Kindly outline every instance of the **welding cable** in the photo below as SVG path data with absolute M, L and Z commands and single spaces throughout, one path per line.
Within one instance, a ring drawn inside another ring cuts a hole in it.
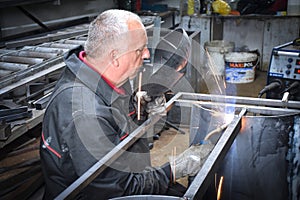
M 280 89 L 282 86 L 282 85 L 281 81 L 277 80 L 264 87 L 264 89 L 262 89 L 259 93 L 258 98 L 261 98 L 262 95 L 267 92 L 278 88 Z
M 286 88 L 284 92 L 290 92 L 291 90 L 296 88 L 300 86 L 300 85 L 299 81 L 297 81 L 293 82 L 288 88 Z
M 220 126 L 208 133 L 202 141 L 200 141 L 200 144 L 206 144 L 211 136 L 212 136 L 222 131 L 226 128 L 228 127 L 229 123 L 225 123 L 227 124 L 224 124 Z

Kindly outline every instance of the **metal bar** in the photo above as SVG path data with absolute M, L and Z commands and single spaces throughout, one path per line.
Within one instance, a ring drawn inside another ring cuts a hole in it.
M 255 105 L 266 106 L 279 107 L 286 108 L 284 107 L 290 108 L 294 108 L 299 109 L 300 107 L 300 101 L 293 101 L 283 102 L 280 100 L 271 99 L 267 99 L 248 97 L 229 96 L 221 95 L 204 94 L 196 93 L 187 93 L 184 92 L 180 93 L 180 99 L 196 100 L 211 101 L 226 103 L 243 104 Z
M 29 50 L 29 49 L 33 51 L 35 51 L 47 53 L 52 53 L 61 54 L 68 50 L 68 49 L 55 48 L 51 47 L 35 46 L 26 46 L 22 49 L 25 50 Z
M 14 71 L 17 71 L 27 69 L 29 65 L 25 64 L 14 63 L 4 62 L 0 62 L 0 69 L 12 71 L 16 72 Z
M 40 44 L 45 42 L 49 42 L 57 40 L 64 39 L 81 35 L 87 34 L 88 29 L 82 29 L 80 30 L 73 30 L 72 32 L 62 33 L 57 33 L 49 34 L 45 36 L 43 36 L 32 38 L 25 39 L 21 40 L 6 42 L 5 45 L 9 48 L 22 47 L 20 46 L 31 45 Z
M 212 179 L 215 172 L 216 172 L 220 162 L 221 162 L 226 155 L 227 152 L 230 148 L 240 129 L 241 125 L 242 118 L 248 110 L 244 107 L 237 117 L 234 118 L 222 135 L 215 146 L 195 178 L 184 195 L 184 198 L 189 199 L 202 199 Z
M 34 102 L 33 103 L 34 107 L 38 110 L 42 110 L 42 109 L 46 108 L 47 105 L 51 97 L 51 94 L 53 93 L 48 93 L 48 94 L 39 99 Z
M 119 144 L 114 148 L 99 161 L 96 163 L 87 171 L 74 182 L 67 188 L 55 198 L 56 200 L 67 199 L 74 199 L 75 196 L 85 187 L 91 182 L 108 166 L 114 161 L 127 149 L 138 139 L 152 126 L 161 118 L 161 116 L 157 114 L 158 115 L 154 115 L 146 121 L 134 131 L 126 138 Z M 122 149 L 122 151 L 119 150 Z
M 17 77 L 13 77 L 10 79 L 2 81 L 0 85 L 4 87 L 0 89 L 0 95 L 4 94 L 16 88 L 34 80 L 41 77 L 63 68 L 64 66 L 65 68 L 65 63 L 62 62 L 62 58 L 60 57 L 58 58 L 52 62 L 48 63 L 44 63 L 44 65 L 40 66 L 35 69 L 31 68 L 28 69 L 31 71 L 28 71 L 24 72 Z M 51 67 L 48 67 L 48 65 L 51 65 Z
M 247 107 L 248 111 L 254 113 L 258 114 L 271 115 L 281 115 L 295 113 L 299 113 L 300 111 L 300 110 L 293 109 L 281 108 L 268 107 L 258 106 L 243 104 L 232 104 L 226 103 L 228 104 L 223 103 L 213 102 L 200 101 L 182 100 L 176 100 L 176 103 L 179 103 L 180 106 L 185 106 L 190 107 L 194 104 L 198 104 L 204 107 L 209 108 L 217 108 L 224 109 L 228 108 L 228 109 L 232 108 L 238 111 L 239 109 L 240 111 L 243 107 Z
M 45 46 L 48 45 L 48 47 L 60 48 L 65 49 L 69 49 L 67 50 L 74 48 L 78 46 L 78 45 L 69 44 L 55 43 L 47 43 L 49 44 L 45 44 Z
M 38 58 L 21 57 L 19 56 L 9 56 L 5 55 L 7 56 L 2 56 L 1 55 L 0 60 L 5 62 L 22 63 L 32 65 L 37 64 L 43 62 L 44 59 Z
M 0 77 L 4 77 L 12 73 L 13 73 L 13 71 L 7 70 L 0 70 Z
M 0 110 L 0 117 L 4 117 L 5 116 L 19 113 L 26 112 L 27 112 L 28 108 L 27 106 L 21 106 L 23 107 L 8 109 L 4 109 Z
M 85 43 L 85 41 L 81 40 L 64 40 L 63 43 L 65 44 L 69 44 L 84 45 Z
M 35 51 L 31 51 L 25 50 L 27 51 L 18 51 L 10 53 L 9 55 L 16 56 L 22 56 L 29 57 L 38 58 L 42 58 L 49 59 L 54 57 L 57 56 L 57 53 L 48 53 Z
M 8 139 L 4 141 L 0 141 L 0 149 L 14 141 L 19 137 L 26 133 L 31 129 L 35 127 L 42 122 L 44 113 L 44 110 L 40 111 L 41 110 L 32 110 L 32 115 L 34 115 L 30 118 L 25 120 L 24 124 L 17 126 L 16 126 L 12 128 L 10 137 L 6 138 Z
M 17 6 L 18 9 L 20 10 L 28 17 L 36 23 L 41 27 L 46 30 L 49 31 L 50 31 L 52 30 L 48 27 L 37 18 L 31 14 L 31 13 L 21 6 Z
M 25 118 L 29 118 L 32 117 L 32 111 L 30 110 L 25 112 L 20 113 L 12 114 L 2 117 L 0 117 L 0 121 L 3 123 L 7 123 L 21 119 Z

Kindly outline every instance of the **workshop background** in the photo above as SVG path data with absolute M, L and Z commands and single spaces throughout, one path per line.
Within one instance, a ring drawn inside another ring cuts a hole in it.
M 240 133 L 236 137 L 236 128 L 240 119 L 235 118 L 237 124 L 223 133 L 232 131 L 232 135 L 222 147 L 220 133 L 223 129 L 218 131 L 218 138 L 212 139 L 222 151 L 210 156 L 212 162 L 205 165 L 210 167 L 203 174 L 203 181 L 198 176 L 180 180 L 182 184 L 192 189 L 185 196 L 191 199 L 281 199 L 300 200 L 300 151 L 300 124 L 300 0 L 125 0 L 115 0 L 111 1 L 99 0 L 0 0 L 0 199 L 41 199 L 43 194 L 43 183 L 38 149 L 44 110 L 58 78 L 64 66 L 63 54 L 78 45 L 83 45 L 86 39 L 89 23 L 102 11 L 112 8 L 119 8 L 133 11 L 140 15 L 148 33 L 150 45 L 156 46 L 156 36 L 163 37 L 165 32 L 181 27 L 187 32 L 192 43 L 192 51 L 184 79 L 191 85 L 193 91 L 176 91 L 189 93 L 178 96 L 166 119 L 159 120 L 157 124 L 148 130 L 151 152 L 152 166 L 159 166 L 169 161 L 169 157 L 185 150 L 189 145 L 200 142 L 204 136 L 220 124 L 216 123 L 224 113 L 211 113 L 216 102 L 222 104 L 234 102 L 237 106 L 237 115 L 244 106 L 252 113 L 250 117 L 245 117 Z M 224 173 L 223 195 L 217 194 L 221 179 Z M 198 181 L 191 187 L 192 178 Z M 147 195 L 149 199 L 156 199 L 154 195 Z M 222 162 L 225 155 L 227 162 Z M 235 149 L 230 148 L 231 144 Z

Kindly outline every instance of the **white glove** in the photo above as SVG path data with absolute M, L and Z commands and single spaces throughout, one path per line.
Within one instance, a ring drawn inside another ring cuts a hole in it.
M 170 164 L 172 171 L 173 175 L 176 179 L 187 176 L 193 176 L 197 174 L 203 165 L 209 154 L 212 150 L 214 146 L 213 144 L 204 144 L 200 145 L 193 145 L 187 149 L 182 153 L 175 157 L 170 157 Z

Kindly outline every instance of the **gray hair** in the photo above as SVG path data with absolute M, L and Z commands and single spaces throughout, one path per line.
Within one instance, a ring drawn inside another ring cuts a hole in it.
M 139 16 L 131 12 L 124 10 L 113 9 L 102 12 L 94 21 L 92 21 L 89 27 L 88 37 L 85 46 L 85 51 L 87 55 L 93 58 L 96 58 L 100 56 L 105 56 L 111 50 L 117 46 L 115 45 L 120 44 L 119 38 L 120 40 L 122 33 L 128 32 L 128 26 L 127 22 L 130 20 L 134 20 L 139 21 L 142 25 L 142 22 Z

